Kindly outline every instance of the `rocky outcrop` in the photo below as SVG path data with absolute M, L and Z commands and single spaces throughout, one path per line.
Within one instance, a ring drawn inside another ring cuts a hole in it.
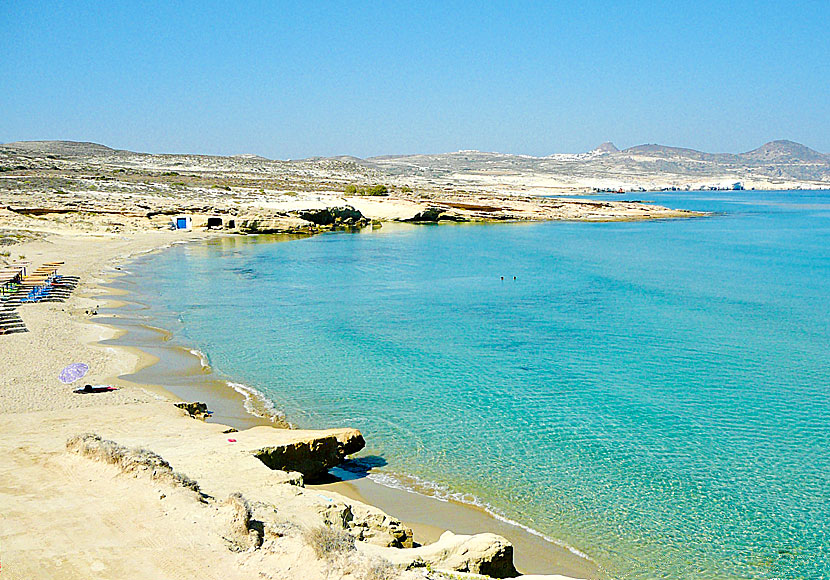
M 365 542 L 379 547 L 402 548 L 412 548 L 414 544 L 413 531 L 403 525 L 401 521 L 371 506 L 357 502 L 348 503 L 332 501 L 324 504 L 317 504 L 317 512 L 324 525 L 337 529 L 341 529 L 349 533 L 356 541 Z
M 462 215 L 453 209 L 448 209 L 439 207 L 431 206 L 420 211 L 410 218 L 401 221 L 417 223 L 436 223 L 440 221 L 461 222 L 469 221 L 468 216 Z M 489 218 L 492 216 L 486 216 Z
M 263 447 L 253 451 L 254 455 L 270 468 L 276 470 L 301 472 L 306 479 L 312 480 L 323 475 L 330 469 L 343 461 L 345 457 L 359 451 L 365 446 L 365 442 L 360 432 L 355 429 L 342 429 L 335 433 L 298 440 L 276 445 Z
M 236 221 L 237 227 L 241 233 L 250 234 L 298 233 L 311 234 L 318 232 L 318 227 L 308 221 L 297 218 L 280 215 L 257 214 L 240 216 Z
M 440 220 L 445 211 L 443 209 L 435 207 L 429 207 L 417 213 L 411 218 L 404 220 L 410 222 L 436 222 Z
M 200 402 L 181 402 L 179 403 L 175 403 L 175 406 L 183 410 L 194 418 L 202 419 L 206 417 L 210 414 L 206 403 Z
M 472 535 L 457 535 L 447 531 L 433 544 L 405 550 L 385 548 L 364 544 L 358 544 L 358 549 L 368 554 L 383 558 L 391 562 L 395 566 L 408 569 L 428 566 L 434 569 L 481 574 L 495 578 L 506 578 L 515 577 L 519 575 L 513 564 L 513 546 L 503 537 L 488 533 Z
M 340 207 L 331 207 L 315 209 L 300 210 L 294 213 L 300 218 L 320 226 L 365 226 L 371 223 L 360 211 L 350 206 L 342 206 Z

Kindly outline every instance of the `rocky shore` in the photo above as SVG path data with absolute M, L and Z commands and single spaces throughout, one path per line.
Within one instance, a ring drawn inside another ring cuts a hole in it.
M 612 221 L 693 217 L 699 214 L 631 201 L 608 201 L 530 196 L 519 188 L 470 191 L 424 182 L 412 188 L 400 179 L 345 160 L 310 160 L 302 162 L 277 162 L 249 156 L 225 157 L 141 154 L 112 150 L 101 145 L 63 142 L 0 145 L 0 225 L 11 222 L 33 231 L 56 225 L 79 231 L 105 231 L 111 233 L 170 229 L 172 217 L 187 216 L 193 228 L 213 228 L 240 233 L 312 233 L 339 227 L 364 227 L 390 221 L 423 223 L 546 220 Z

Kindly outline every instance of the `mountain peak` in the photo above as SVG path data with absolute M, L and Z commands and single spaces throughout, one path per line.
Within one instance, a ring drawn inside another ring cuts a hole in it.
M 773 140 L 751 151 L 741 154 L 741 157 L 764 161 L 783 161 L 787 160 L 798 161 L 823 161 L 827 159 L 826 156 L 802 144 L 788 140 Z
M 619 152 L 619 150 L 611 141 L 606 141 L 601 144 L 591 151 L 589 153 L 602 154 L 606 154 Z

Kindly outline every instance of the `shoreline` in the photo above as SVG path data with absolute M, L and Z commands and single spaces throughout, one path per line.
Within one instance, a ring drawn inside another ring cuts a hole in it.
M 118 269 L 107 281 L 95 285 L 103 292 L 95 297 L 105 302 L 104 313 L 87 322 L 118 330 L 115 335 L 100 341 L 103 345 L 126 349 L 138 354 L 140 361 L 133 372 L 119 375 L 117 381 L 164 392 L 169 398 L 205 402 L 214 414 L 205 421 L 241 429 L 264 425 L 280 428 L 290 426 L 281 415 L 259 391 L 218 375 L 207 363 L 205 354 L 195 348 L 171 341 L 172 332 L 153 325 L 153 319 L 141 319 L 129 313 L 147 309 L 129 288 L 131 271 Z M 515 546 L 514 561 L 518 570 L 525 574 L 555 574 L 578 578 L 602 578 L 607 576 L 599 565 L 577 550 L 545 537 L 542 533 L 492 513 L 487 507 L 429 495 L 401 486 L 388 486 L 372 480 L 367 475 L 355 476 L 339 468 L 333 469 L 345 477 L 338 481 L 307 485 L 308 489 L 328 490 L 378 508 L 401 520 L 414 531 L 416 541 L 422 544 L 434 543 L 445 529 L 464 534 L 490 532 L 505 536 Z M 170 248 L 169 244 L 154 250 L 139 253 L 124 260 L 126 266 L 143 256 Z M 251 399 L 259 399 L 260 414 L 255 414 L 250 407 Z M 241 393 L 242 388 L 250 389 L 250 394 Z M 204 238 L 186 242 L 206 242 Z

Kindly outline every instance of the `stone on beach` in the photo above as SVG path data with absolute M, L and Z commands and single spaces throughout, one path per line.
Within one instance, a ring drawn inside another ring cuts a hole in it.
M 251 452 L 271 469 L 300 472 L 307 478 L 311 479 L 325 475 L 329 469 L 339 464 L 348 456 L 359 451 L 366 445 L 360 432 L 355 429 L 335 429 L 319 435 L 295 435 L 290 440 L 272 445 L 266 445 Z M 268 426 L 251 430 L 267 433 Z M 274 437 L 272 432 L 263 437 L 270 439 L 279 439 L 283 437 Z M 293 430 L 285 430 L 292 434 L 301 432 Z
M 472 535 L 458 535 L 446 530 L 436 543 L 407 550 L 398 550 L 368 545 L 359 545 L 358 549 L 375 556 L 382 557 L 398 567 L 407 568 L 428 566 L 434 569 L 475 573 L 497 578 L 505 578 L 519 576 L 513 564 L 513 546 L 503 537 L 488 533 Z

